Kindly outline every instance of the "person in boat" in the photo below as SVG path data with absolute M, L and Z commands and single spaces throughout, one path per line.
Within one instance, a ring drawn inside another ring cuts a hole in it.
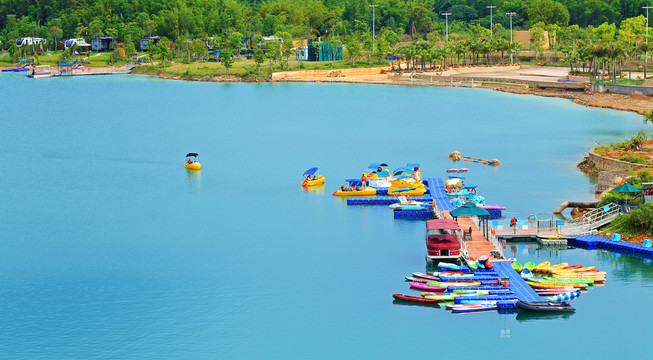
M 308 175 L 306 179 L 304 180 L 309 181 L 311 180 L 311 175 Z
M 347 191 L 344 185 L 341 185 L 340 190 L 343 191 Z
M 317 180 L 317 177 L 314 175 L 313 175 L 311 180 Z
M 189 157 L 188 162 L 188 164 L 192 164 L 192 161 Z

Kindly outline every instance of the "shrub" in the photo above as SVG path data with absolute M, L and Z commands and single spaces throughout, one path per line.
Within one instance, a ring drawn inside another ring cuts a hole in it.
M 653 235 L 653 203 L 644 204 L 644 205 L 638 209 L 633 210 L 630 214 L 627 221 L 630 228 L 639 232 L 644 232 L 650 235 Z

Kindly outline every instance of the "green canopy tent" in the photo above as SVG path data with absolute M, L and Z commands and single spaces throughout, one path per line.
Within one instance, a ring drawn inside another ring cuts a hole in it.
M 490 213 L 486 210 L 477 206 L 473 202 L 468 202 L 460 207 L 451 211 L 450 214 L 453 217 L 463 217 L 468 216 L 466 217 L 474 216 L 485 217 L 490 216 Z
M 487 219 L 491 214 L 486 210 L 475 205 L 477 204 L 470 202 L 468 202 L 454 210 L 450 211 L 450 215 L 455 218 L 460 217 L 466 217 L 477 216 L 483 219 L 481 230 L 483 234 L 487 237 Z

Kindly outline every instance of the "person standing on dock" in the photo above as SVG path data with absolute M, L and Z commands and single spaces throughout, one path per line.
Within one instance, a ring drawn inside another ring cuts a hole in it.
M 472 228 L 470 225 L 469 230 L 469 235 L 471 241 L 472 238 Z

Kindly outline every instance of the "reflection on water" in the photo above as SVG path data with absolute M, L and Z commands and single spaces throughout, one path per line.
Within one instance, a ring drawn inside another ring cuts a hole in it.
M 199 190 L 201 183 L 201 171 L 186 169 L 187 179 L 187 186 L 189 190 Z
M 401 305 L 410 306 L 423 307 L 439 309 L 441 307 L 436 303 L 422 303 L 407 301 L 394 299 L 393 302 L 394 305 Z
M 522 311 L 516 315 L 517 321 L 522 322 L 530 322 L 544 320 L 548 320 L 567 319 L 571 317 L 571 316 L 576 313 L 572 312 L 562 312 L 556 313 L 544 312 L 540 312 Z
M 323 194 L 325 190 L 325 184 L 319 184 L 321 185 L 311 186 L 302 186 L 302 191 L 307 192 L 309 192 L 319 194 Z

